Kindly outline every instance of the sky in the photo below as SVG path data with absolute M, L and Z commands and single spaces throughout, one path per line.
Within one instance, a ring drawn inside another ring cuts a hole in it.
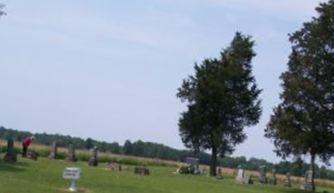
M 269 139 L 264 138 L 264 129 L 269 119 L 273 107 L 279 103 L 280 83 L 279 76 L 285 70 L 289 54 L 291 50 L 287 35 L 301 28 L 303 22 L 309 21 L 316 13 L 314 9 L 320 1 L 313 0 L 140 0 L 98 0 L 94 1 L 88 0 L 73 1 L 63 0 L 52 1 L 40 0 L 0 0 L 6 7 L 7 16 L 0 18 L 0 125 L 10 128 L 39 132 L 66 134 L 85 138 L 89 137 L 110 142 L 116 141 L 123 144 L 126 139 L 157 142 L 179 149 L 184 148 L 179 136 L 177 123 L 181 112 L 185 110 L 185 106 L 176 97 L 177 88 L 181 85 L 182 79 L 193 73 L 194 62 L 200 62 L 206 58 L 218 57 L 221 50 L 229 45 L 236 31 L 252 36 L 256 43 L 255 50 L 257 55 L 252 64 L 258 86 L 264 90 L 261 95 L 263 111 L 259 124 L 245 129 L 248 137 L 245 142 L 237 146 L 233 156 L 241 156 L 262 158 L 275 162 L 282 160 L 273 153 L 274 147 Z

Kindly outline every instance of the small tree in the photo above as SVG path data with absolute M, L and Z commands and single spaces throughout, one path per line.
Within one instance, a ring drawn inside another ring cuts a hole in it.
M 1 16 L 6 14 L 3 10 L 5 6 L 5 5 L 0 3 L 0 18 Z
M 283 91 L 280 97 L 282 101 L 274 110 L 274 112 L 265 130 L 265 136 L 272 139 L 276 148 L 276 153 L 284 158 L 292 154 L 294 155 L 309 154 L 311 159 L 311 168 L 313 172 L 312 182 L 313 190 L 315 190 L 314 179 L 315 160 L 317 155 L 323 161 L 327 163 L 334 151 L 334 26 L 334 1 L 331 0 L 327 3 L 322 3 L 316 9 L 319 15 L 317 18 L 313 18 L 311 22 L 304 23 L 302 29 L 290 35 L 290 41 L 292 44 L 292 52 L 289 59 L 288 66 L 288 70 L 281 75 Z
M 255 54 L 253 50 L 254 43 L 249 36 L 245 36 L 238 32 L 232 41 L 230 46 L 222 51 L 219 59 L 206 59 L 199 65 L 195 64 L 195 75 L 184 80 L 181 86 L 178 90 L 177 96 L 183 102 L 187 102 L 187 111 L 182 113 L 179 122 L 179 130 L 182 140 L 186 147 L 194 149 L 197 151 L 202 150 L 211 149 L 212 153 L 211 158 L 210 174 L 216 176 L 217 155 L 223 156 L 227 153 L 233 152 L 235 145 L 244 141 L 246 136 L 243 131 L 244 127 L 253 125 L 258 122 L 261 112 L 260 101 L 258 97 L 261 91 L 257 87 L 252 71 L 251 61 Z

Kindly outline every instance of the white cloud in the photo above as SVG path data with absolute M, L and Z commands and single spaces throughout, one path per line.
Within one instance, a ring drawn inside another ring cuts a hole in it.
M 278 14 L 283 16 L 287 14 L 290 15 L 297 15 L 301 16 L 310 15 L 311 12 L 313 16 L 316 13 L 314 9 L 320 2 L 324 2 L 324 0 L 315 0 L 317 1 L 311 0 L 207 0 L 207 2 L 213 3 L 216 5 L 229 6 L 235 8 L 237 7 L 242 8 L 246 8 L 259 10 L 263 11 L 272 12 L 275 14 Z

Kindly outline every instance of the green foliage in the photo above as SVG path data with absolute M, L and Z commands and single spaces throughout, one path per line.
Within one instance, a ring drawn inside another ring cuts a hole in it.
M 311 168 L 314 169 L 314 162 L 317 155 L 323 162 L 328 163 L 334 152 L 333 139 L 334 141 L 334 132 L 333 128 L 334 124 L 334 56 L 334 1 L 331 0 L 327 3 L 322 3 L 316 9 L 319 15 L 303 25 L 302 29 L 290 35 L 290 41 L 292 44 L 292 52 L 289 59 L 288 66 L 288 70 L 281 75 L 283 91 L 280 97 L 282 101 L 275 109 L 266 129 L 266 137 L 273 139 L 276 149 L 276 153 L 284 158 L 292 154 L 296 155 L 303 154 L 310 154 L 311 160 Z
M 6 14 L 3 10 L 5 6 L 5 5 L 0 3 L 0 17 Z
M 252 69 L 251 62 L 255 54 L 253 50 L 254 43 L 249 36 L 245 36 L 237 32 L 229 47 L 228 47 L 221 52 L 220 58 L 216 59 L 205 59 L 200 65 L 196 64 L 194 68 L 196 74 L 184 80 L 178 91 L 177 95 L 183 102 L 187 102 L 187 111 L 182 113 L 179 123 L 179 131 L 183 142 L 188 148 L 192 148 L 196 151 L 210 149 L 212 150 L 211 167 L 211 174 L 216 176 L 216 165 L 217 155 L 223 156 L 234 151 L 234 146 L 244 141 L 246 136 L 243 131 L 244 127 L 253 125 L 257 123 L 261 114 L 260 100 L 258 98 L 261 91 L 257 87 L 255 79 L 252 74 Z

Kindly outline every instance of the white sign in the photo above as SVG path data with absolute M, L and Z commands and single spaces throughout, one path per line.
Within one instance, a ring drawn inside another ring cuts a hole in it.
M 80 168 L 70 167 L 68 168 L 66 168 L 63 173 L 63 178 L 65 179 L 74 180 L 78 180 L 80 178 L 81 170 Z
M 70 167 L 68 168 L 66 168 L 63 173 L 63 177 L 64 179 L 68 179 L 71 180 L 71 184 L 69 188 L 69 191 L 74 192 L 77 190 L 76 185 L 76 180 L 78 180 L 80 178 L 81 170 L 80 168 Z

